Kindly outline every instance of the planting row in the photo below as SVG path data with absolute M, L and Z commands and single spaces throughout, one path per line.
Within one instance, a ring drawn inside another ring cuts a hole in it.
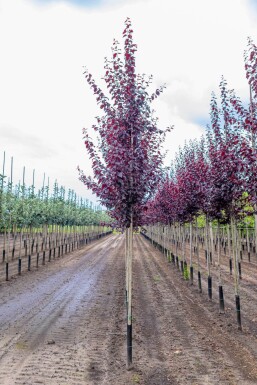
M 94 240 L 99 239 L 111 233 L 110 228 L 102 226 L 92 226 L 92 228 L 62 228 L 59 232 L 50 231 L 43 233 L 36 229 L 31 229 L 31 232 L 20 233 L 9 238 L 7 244 L 5 244 L 5 238 L 2 234 L 0 239 L 2 248 L 7 246 L 7 251 L 3 248 L 3 257 L 1 265 L 0 280 L 5 279 L 7 282 L 11 276 L 17 275 L 21 275 L 22 271 L 30 271 L 33 267 L 38 268 L 40 264 L 44 265 L 53 259 L 58 258 L 81 248 Z M 12 251 L 10 254 L 10 247 L 12 244 Z
M 66 189 L 55 181 L 52 191 L 50 191 L 49 180 L 45 184 L 45 174 L 42 187 L 37 192 L 34 184 L 35 172 L 33 170 L 32 185 L 25 185 L 25 166 L 23 170 L 22 183 L 13 184 L 13 157 L 10 163 L 10 176 L 6 176 L 6 161 L 4 152 L 2 173 L 0 177 L 0 251 L 5 273 L 5 280 L 9 278 L 9 263 L 17 260 L 16 269 L 20 275 L 24 264 L 29 271 L 35 255 L 35 263 L 37 268 L 41 259 L 43 264 L 52 258 L 59 257 L 109 232 L 109 218 L 105 211 L 99 206 L 95 206 L 86 199 L 79 198 L 75 192 L 69 189 L 66 194 Z
M 245 280 L 246 287 L 252 290 L 247 294 L 254 297 L 254 290 L 257 289 L 256 281 L 257 267 L 257 256 L 248 231 L 248 236 L 242 236 L 242 231 L 235 227 L 225 226 L 221 229 L 209 225 L 202 229 L 189 225 L 183 225 L 175 224 L 168 226 L 159 225 L 145 226 L 142 229 L 142 234 L 164 253 L 168 261 L 174 264 L 181 272 L 182 276 L 192 284 L 197 283 L 199 292 L 203 292 L 202 285 L 202 280 L 206 278 L 206 288 L 209 300 L 213 299 L 213 291 L 214 285 L 217 290 L 217 294 L 219 301 L 219 310 L 222 314 L 225 310 L 225 302 L 224 283 L 226 283 L 226 287 L 234 288 L 236 312 L 238 328 L 242 330 L 240 297 L 242 280 Z

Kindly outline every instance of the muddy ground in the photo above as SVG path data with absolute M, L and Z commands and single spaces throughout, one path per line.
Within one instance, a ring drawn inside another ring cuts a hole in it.
M 126 316 L 124 300 L 125 265 L 124 260 L 124 235 L 112 235 L 90 244 L 83 248 L 23 274 L 12 278 L 9 282 L 2 282 L 0 286 L 0 385 L 7 385 L 131 385 L 135 384 L 156 385 L 211 385 L 244 385 L 257 384 L 257 276 L 247 278 L 247 271 L 245 267 L 242 288 L 242 332 L 237 330 L 233 299 L 233 278 L 224 272 L 225 314 L 219 314 L 218 297 L 214 287 L 213 301 L 208 301 L 206 279 L 203 273 L 203 294 L 198 293 L 197 282 L 192 286 L 182 278 L 181 272 L 173 265 L 141 235 L 136 234 L 134 243 L 133 284 L 133 351 L 134 369 L 126 371 Z

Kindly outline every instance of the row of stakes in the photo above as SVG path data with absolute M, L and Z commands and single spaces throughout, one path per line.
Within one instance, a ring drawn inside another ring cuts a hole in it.
M 48 262 L 51 262 L 52 256 L 55 260 L 56 256 L 60 257 L 84 246 L 94 240 L 99 239 L 112 233 L 112 231 L 106 231 L 108 232 L 98 234 L 94 236 L 87 238 L 82 239 L 79 241 L 63 244 L 57 247 L 51 248 L 48 251 Z M 5 262 L 5 280 L 8 281 L 9 279 L 9 262 Z M 27 261 L 27 270 L 30 271 L 31 269 L 31 258 L 33 251 L 27 255 L 28 260 Z M 39 268 L 40 254 L 38 250 L 38 245 L 36 245 L 36 252 L 37 256 L 36 261 L 36 268 Z M 22 262 L 22 258 L 18 258 L 18 275 L 21 275 Z M 45 249 L 42 253 L 42 265 L 45 265 L 46 261 L 46 253 Z M 3 254 L 3 263 L 5 259 L 5 257 Z
M 182 260 L 179 261 L 179 257 L 174 255 L 173 253 L 162 245 L 157 242 L 146 235 L 144 231 L 141 231 L 141 235 L 142 235 L 156 247 L 161 252 L 168 257 L 169 262 L 172 262 L 179 270 L 179 267 L 184 278 L 189 279 L 190 283 L 193 284 L 194 271 L 193 266 L 189 266 L 189 277 L 188 274 L 188 269 L 187 262 Z M 236 312 L 237 316 L 237 320 L 238 330 L 242 330 L 241 316 L 240 299 L 239 295 L 235 295 Z M 224 313 L 225 309 L 223 286 L 219 285 L 219 309 L 220 313 Z M 209 300 L 212 300 L 212 277 L 208 275 L 208 296 Z M 198 288 L 200 293 L 202 293 L 202 288 L 201 273 L 198 269 Z M 242 263 L 238 262 L 239 274 L 239 278 L 242 279 L 241 268 L 241 264 Z M 230 257 L 229 262 L 230 270 L 230 274 L 232 274 L 232 260 Z M 207 260 L 207 256 L 205 253 L 206 258 Z M 180 261 L 180 266 L 178 265 Z

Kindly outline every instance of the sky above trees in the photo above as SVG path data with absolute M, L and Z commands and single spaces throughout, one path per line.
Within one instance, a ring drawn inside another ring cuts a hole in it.
M 235 88 L 237 94 L 244 100 L 248 99 L 249 90 L 245 77 L 243 53 L 247 46 L 247 35 L 257 42 L 257 8 L 251 0 L 173 0 L 123 0 L 101 0 L 97 1 L 81 0 L 0 0 L 0 47 L 1 51 L 0 72 L 0 158 L 6 150 L 7 157 L 14 156 L 15 178 L 21 178 L 23 165 L 27 166 L 28 172 L 36 169 L 37 178 L 41 181 L 44 171 L 53 182 L 55 177 L 61 183 L 91 198 L 79 180 L 76 168 L 78 164 L 89 174 L 90 168 L 82 138 L 82 127 L 91 127 L 99 111 L 83 76 L 85 66 L 92 72 L 100 85 L 104 72 L 104 57 L 110 57 L 113 38 L 121 42 L 124 22 L 127 17 L 131 18 L 134 31 L 134 40 L 138 45 L 136 60 L 137 73 L 153 74 L 153 90 L 164 83 L 168 86 L 154 106 L 161 129 L 173 124 L 176 128 L 167 135 L 166 147 L 169 151 L 165 163 L 170 163 L 179 145 L 183 145 L 185 139 L 199 138 L 209 120 L 209 105 L 212 91 L 217 91 L 222 74 L 227 81 L 229 88 Z

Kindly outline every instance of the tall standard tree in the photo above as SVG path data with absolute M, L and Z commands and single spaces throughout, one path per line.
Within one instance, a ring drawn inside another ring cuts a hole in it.
M 89 136 L 88 131 L 84 128 L 84 137 L 87 150 L 92 162 L 94 177 L 87 176 L 80 170 L 80 180 L 99 197 L 101 204 L 105 205 L 114 219 L 116 227 L 126 230 L 126 262 L 127 270 L 126 285 L 128 309 L 128 359 L 127 366 L 130 367 L 132 362 L 132 324 L 131 305 L 132 285 L 131 281 L 132 275 L 132 267 L 133 227 L 140 225 L 145 205 L 154 192 L 163 175 L 162 173 L 163 155 L 160 150 L 168 128 L 164 130 L 157 129 L 157 120 L 153 115 L 151 108 L 151 102 L 160 95 L 163 90 L 164 86 L 160 87 L 150 96 L 146 90 L 153 78 L 136 74 L 135 54 L 138 48 L 133 41 L 133 32 L 130 19 L 126 19 L 123 35 L 124 41 L 124 55 L 123 59 L 118 41 L 114 40 L 112 50 L 112 60 L 105 59 L 105 71 L 104 80 L 111 96 L 111 100 L 106 97 L 104 93 L 97 85 L 89 72 L 85 70 L 85 78 L 97 97 L 97 102 L 104 113 L 101 117 L 96 118 L 97 124 L 93 126 L 98 135 L 98 145 L 94 144 Z
M 228 89 L 226 81 L 222 78 L 220 85 L 221 101 L 221 109 L 219 110 L 217 106 L 216 97 L 213 95 L 211 102 L 211 113 L 212 133 L 208 135 L 208 153 L 210 165 L 210 175 L 209 180 L 211 188 L 210 191 L 210 204 L 211 210 L 208 211 L 209 218 L 218 220 L 218 226 L 220 220 L 230 223 L 232 236 L 232 258 L 230 257 L 230 265 L 232 269 L 232 259 L 234 263 L 235 293 L 236 311 L 239 330 L 241 327 L 240 304 L 239 285 L 239 272 L 241 267 L 236 250 L 236 243 L 237 233 L 236 224 L 238 220 L 243 218 L 246 213 L 245 208 L 248 200 L 246 195 L 247 187 L 246 181 L 249 164 L 249 149 L 248 142 L 242 130 L 242 123 L 238 116 L 238 112 L 231 100 L 231 94 Z M 222 290 L 221 275 L 219 275 L 219 290 Z M 218 263 L 220 269 L 219 260 Z

